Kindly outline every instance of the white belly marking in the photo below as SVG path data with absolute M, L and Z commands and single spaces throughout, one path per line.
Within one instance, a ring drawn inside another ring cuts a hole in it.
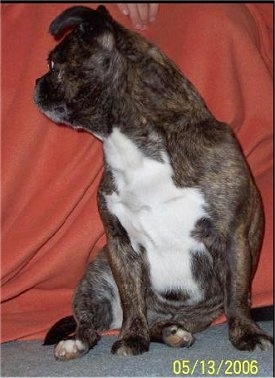
M 197 221 L 206 214 L 204 209 L 205 203 L 202 193 L 197 188 L 177 188 L 172 179 L 173 171 L 166 153 L 162 153 L 163 162 L 157 161 L 147 157 L 143 153 L 128 137 L 115 128 L 109 138 L 104 141 L 104 150 L 107 162 L 111 167 L 119 193 L 106 196 L 107 205 L 110 212 L 117 216 L 121 223 L 128 233 L 133 249 L 138 253 L 141 245 L 145 248 L 149 263 L 152 286 L 159 292 L 176 289 L 184 289 L 189 293 L 191 302 L 196 302 L 202 299 L 203 294 L 193 278 L 191 265 L 192 253 L 205 252 L 204 245 L 191 237 L 191 233 Z

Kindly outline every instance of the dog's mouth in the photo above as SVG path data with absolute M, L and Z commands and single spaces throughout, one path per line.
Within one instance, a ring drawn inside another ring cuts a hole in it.
M 66 109 L 61 105 L 56 105 L 54 106 L 48 101 L 40 95 L 39 90 L 36 90 L 34 96 L 34 101 L 38 107 L 40 111 L 44 114 L 54 122 L 56 123 L 67 124 L 68 122 L 68 118 Z
M 42 105 L 40 107 L 38 103 L 39 109 L 50 119 L 54 122 L 60 124 L 66 124 L 71 126 L 71 125 L 68 120 L 65 109 L 60 106 L 55 107 L 52 109 L 45 110 Z
M 40 111 L 52 121 L 57 124 L 67 126 L 69 126 L 76 130 L 81 130 L 84 128 L 76 124 L 74 124 L 70 119 L 68 111 L 65 105 L 61 104 L 52 104 L 45 93 L 41 93 L 41 89 L 37 86 L 36 86 L 34 94 L 34 101 L 38 107 Z
M 44 114 L 53 121 L 57 123 L 65 124 L 69 124 L 68 114 L 67 110 L 64 104 L 60 100 L 56 99 L 52 99 L 50 94 L 53 93 L 56 95 L 56 91 L 50 90 L 44 76 L 36 81 L 36 84 L 33 98 L 35 103 L 43 114 Z

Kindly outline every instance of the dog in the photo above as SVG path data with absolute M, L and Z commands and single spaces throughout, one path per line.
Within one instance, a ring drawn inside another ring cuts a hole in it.
M 75 292 L 73 300 L 73 316 L 62 319 L 51 328 L 45 340 L 45 344 L 55 343 L 55 357 L 62 361 L 82 356 L 97 344 L 101 331 L 113 328 L 122 329 L 111 350 L 116 355 L 137 355 L 147 351 L 151 341 L 161 342 L 173 347 L 190 347 L 194 341 L 194 334 L 206 329 L 223 311 L 227 317 L 230 341 L 238 350 L 268 349 L 274 341 L 250 317 L 250 286 L 257 264 L 262 243 L 264 224 L 262 202 L 239 143 L 228 125 L 215 119 L 198 92 L 172 61 L 156 46 L 138 34 L 125 28 L 114 20 L 103 5 L 94 10 L 83 6 L 74 6 L 62 12 L 50 25 L 50 34 L 61 39 L 48 57 L 49 71 L 36 81 L 34 100 L 41 111 L 55 123 L 86 131 L 103 141 L 104 171 L 98 191 L 98 206 L 107 236 L 107 245 L 90 265 Z

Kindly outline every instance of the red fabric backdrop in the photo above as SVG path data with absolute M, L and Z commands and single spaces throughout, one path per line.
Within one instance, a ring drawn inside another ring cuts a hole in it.
M 2 341 L 42 338 L 54 321 L 71 313 L 71 299 L 73 290 L 82 274 L 85 266 L 97 253 L 104 242 L 104 234 L 96 203 L 96 192 L 102 170 L 102 152 L 100 142 L 90 135 L 53 124 L 38 111 L 32 100 L 35 79 L 44 74 L 47 68 L 46 61 L 47 54 L 56 45 L 53 39 L 47 32 L 49 23 L 62 10 L 73 4 L 2 4 L 2 198 Z M 209 107 L 218 119 L 229 123 L 236 132 L 263 196 L 266 215 L 266 232 L 259 266 L 253 285 L 253 306 L 272 304 L 273 263 L 272 226 L 272 139 L 273 124 L 272 115 L 272 4 L 170 4 L 161 4 L 157 20 L 143 34 L 160 46 L 167 55 L 172 58 L 203 95 Z M 114 17 L 126 26 L 131 27 L 128 19 L 119 13 L 114 3 L 108 6 Z

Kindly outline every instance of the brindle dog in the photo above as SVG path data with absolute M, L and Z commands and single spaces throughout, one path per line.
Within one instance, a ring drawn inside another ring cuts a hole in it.
M 222 312 L 226 313 L 231 343 L 240 350 L 267 349 L 272 343 L 272 338 L 265 334 L 250 317 L 250 289 L 261 247 L 263 231 L 263 212 L 260 196 L 240 147 L 229 126 L 216 120 L 194 87 L 159 49 L 139 35 L 124 28 L 114 20 L 102 5 L 96 11 L 86 7 L 76 6 L 66 10 L 53 21 L 50 27 L 51 34 L 57 38 L 66 31 L 66 35 L 49 56 L 49 72 L 37 80 L 34 99 L 41 111 L 55 122 L 87 131 L 102 140 L 105 160 L 105 169 L 98 192 L 98 205 L 107 236 L 107 245 L 88 269 L 76 290 L 73 302 L 74 321 L 71 316 L 62 320 L 50 330 L 45 343 L 61 340 L 55 335 L 62 330 L 60 338 L 74 331 L 74 335 L 60 341 L 54 350 L 56 358 L 65 360 L 77 357 L 85 353 L 97 343 L 101 331 L 111 328 L 122 328 L 119 337 L 112 347 L 112 352 L 121 355 L 136 355 L 148 350 L 150 341 L 159 341 L 175 347 L 190 346 L 194 339 L 192 334 L 205 329 Z

